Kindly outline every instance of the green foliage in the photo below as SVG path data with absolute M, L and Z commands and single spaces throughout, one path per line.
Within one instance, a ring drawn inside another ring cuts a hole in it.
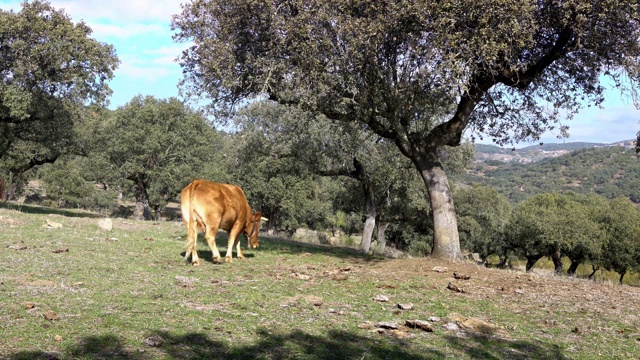
M 477 252 L 484 259 L 491 255 L 505 256 L 509 248 L 506 238 L 506 230 L 512 211 L 511 205 L 506 197 L 498 193 L 495 189 L 484 186 L 474 185 L 473 187 L 457 189 L 454 194 L 456 204 L 461 243 L 461 247 L 471 252 Z
M 417 256 L 421 257 L 428 256 L 431 252 L 431 245 L 433 241 L 432 233 L 429 229 L 425 229 L 421 223 L 417 221 L 407 222 L 391 224 L 386 231 L 387 246 L 392 244 L 399 249 L 406 251 L 413 256 Z
M 114 208 L 117 195 L 112 189 L 98 189 L 94 183 L 88 181 L 84 178 L 78 161 L 65 161 L 60 159 L 53 164 L 49 164 L 44 166 L 39 169 L 38 174 L 39 178 L 43 181 L 46 194 L 48 199 L 55 202 L 58 207 L 76 207 L 94 210 L 101 212 L 109 212 Z
M 40 161 L 54 157 L 69 149 L 74 140 L 73 126 L 80 118 L 84 106 L 88 104 L 104 104 L 111 91 L 106 84 L 112 77 L 118 62 L 113 46 L 98 42 L 91 37 L 92 30 L 83 22 L 74 24 L 64 11 L 55 9 L 46 2 L 38 0 L 23 3 L 20 12 L 0 10 L 0 52 L 2 81 L 0 85 L 0 158 L 9 155 L 22 161 L 19 166 L 28 165 L 30 160 Z
M 554 193 L 536 195 L 517 205 L 507 231 L 509 244 L 512 248 L 519 251 L 531 261 L 528 267 L 532 266 L 541 256 L 553 256 L 557 254 L 566 254 L 576 265 L 587 259 L 599 260 L 604 238 L 604 234 L 598 222 L 598 214 L 605 200 L 595 195 L 581 195 L 573 193 L 562 194 Z
M 95 138 L 89 157 L 93 172 L 90 176 L 99 182 L 124 187 L 130 186 L 137 201 L 150 203 L 156 210 L 165 206 L 167 202 L 175 200 L 182 188 L 195 178 L 205 178 L 216 180 L 226 169 L 219 153 L 222 147 L 220 137 L 201 114 L 187 107 L 181 102 L 174 98 L 159 100 L 153 97 L 137 96 L 125 105 L 112 112 L 107 112 L 93 124 L 92 134 Z
M 608 207 L 601 214 L 600 220 L 607 237 L 603 247 L 603 253 L 600 263 L 606 268 L 615 271 L 620 274 L 620 283 L 628 271 L 632 269 L 640 269 L 640 242 L 639 238 L 640 230 L 640 212 L 636 206 L 628 199 L 623 197 L 619 197 L 609 201 Z

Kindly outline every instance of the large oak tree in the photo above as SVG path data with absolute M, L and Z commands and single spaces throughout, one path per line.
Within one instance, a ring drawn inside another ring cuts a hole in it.
M 85 110 L 88 105 L 104 105 L 111 92 L 107 84 L 119 62 L 113 46 L 99 42 L 91 37 L 92 31 L 84 22 L 73 23 L 68 15 L 62 10 L 56 10 L 46 1 L 23 2 L 20 12 L 0 10 L 0 136 L 0 158 L 8 157 L 6 166 L 12 173 L 20 173 L 31 167 L 47 162 L 52 162 L 73 144 L 75 136 L 73 126 L 86 114 Z
M 193 0 L 173 20 L 176 41 L 194 43 L 180 57 L 184 73 L 183 89 L 187 95 L 201 96 L 210 101 L 211 109 L 223 114 L 255 96 L 266 96 L 281 103 L 299 106 L 306 110 L 320 112 L 334 121 L 354 122 L 395 143 L 399 150 L 413 162 L 423 179 L 433 211 L 434 237 L 433 256 L 458 260 L 461 256 L 455 212 L 447 178 L 437 151 L 444 145 L 458 146 L 466 130 L 491 137 L 500 144 L 535 139 L 586 104 L 600 104 L 604 97 L 603 76 L 609 77 L 615 85 L 635 93 L 638 83 L 640 25 L 637 0 L 483 0 L 477 1 L 455 0 L 388 1 L 366 0 Z

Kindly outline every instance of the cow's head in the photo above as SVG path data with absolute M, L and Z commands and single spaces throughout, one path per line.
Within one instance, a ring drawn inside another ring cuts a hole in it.
M 258 234 L 260 226 L 261 214 L 259 211 L 251 216 L 251 223 L 250 228 L 247 233 L 248 244 L 248 248 L 257 248 L 259 244 Z

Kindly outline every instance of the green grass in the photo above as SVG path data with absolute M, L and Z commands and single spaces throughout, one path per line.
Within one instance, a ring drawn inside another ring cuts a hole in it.
M 454 293 L 445 289 L 451 275 L 432 272 L 433 264 L 426 259 L 393 261 L 363 256 L 352 249 L 306 245 L 261 235 L 259 250 L 245 250 L 246 260 L 227 264 L 213 264 L 210 251 L 199 237 L 199 254 L 203 259 L 201 267 L 188 266 L 183 262 L 185 229 L 177 222 L 141 222 L 115 218 L 113 232 L 100 231 L 93 215 L 51 213 L 45 210 L 29 213 L 0 208 L 0 358 L 17 359 L 51 358 L 76 359 L 473 359 L 554 359 L 631 358 L 640 356 L 638 308 L 618 309 L 619 317 L 612 317 L 608 311 L 583 313 L 570 296 L 548 304 L 527 288 L 527 297 L 498 291 L 493 281 L 539 285 L 511 272 L 481 269 L 476 282 L 463 283 L 469 293 Z M 487 320 L 501 328 L 500 336 L 447 331 L 442 326 L 453 313 Z M 433 333 L 410 330 L 380 334 L 366 325 L 373 322 L 392 321 L 402 325 L 406 319 L 426 319 L 432 315 L 444 318 Z M 159 348 L 146 345 L 144 341 L 155 334 L 165 340 Z M 61 229 L 44 229 L 45 217 L 64 225 Z M 394 307 L 398 303 L 413 303 L 415 309 L 402 313 Z M 381 293 L 392 299 L 387 304 L 371 300 Z M 226 251 L 226 236 L 218 235 L 219 250 Z M 42 314 L 53 310 L 59 319 L 47 320 Z M 575 325 L 586 330 L 581 337 L 570 331 Z M 543 324 L 548 319 L 555 321 L 553 327 Z M 28 302 L 36 304 L 31 310 L 25 306 Z M 628 292 L 636 289 L 620 286 Z

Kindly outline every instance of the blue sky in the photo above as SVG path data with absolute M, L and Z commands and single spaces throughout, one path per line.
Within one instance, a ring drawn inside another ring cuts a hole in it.
M 74 22 L 83 20 L 94 30 L 93 37 L 99 41 L 114 45 L 121 62 L 110 85 L 113 90 L 110 108 L 116 108 L 125 104 L 138 94 L 155 96 L 159 98 L 179 97 L 177 85 L 182 76 L 180 66 L 175 60 L 187 45 L 174 43 L 171 37 L 172 33 L 170 29 L 171 16 L 180 12 L 180 0 L 91 0 L 63 1 L 53 0 L 49 2 L 57 9 L 64 9 Z M 584 109 L 569 124 L 570 139 L 558 140 L 555 133 L 546 133 L 541 140 L 547 143 L 582 141 L 608 143 L 623 140 L 633 139 L 640 128 L 640 111 L 635 108 L 630 99 L 623 99 L 615 89 L 609 92 L 603 109 L 593 108 Z M 0 0 L 0 9 L 17 11 L 21 8 L 20 1 L 10 0 Z

